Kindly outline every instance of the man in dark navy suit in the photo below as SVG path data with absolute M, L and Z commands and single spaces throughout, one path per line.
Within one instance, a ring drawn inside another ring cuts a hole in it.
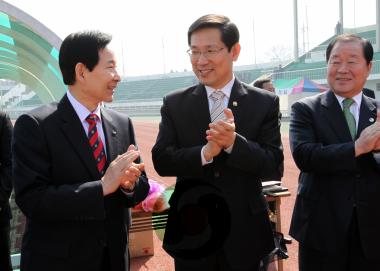
M 362 93 L 363 87 L 372 69 L 373 48 L 370 42 L 356 35 L 348 34 L 336 37 L 327 47 L 326 56 L 328 64 L 327 75 L 330 90 L 315 96 L 298 101 L 292 107 L 290 126 L 290 145 L 294 160 L 301 171 L 299 179 L 298 191 L 289 233 L 299 242 L 299 271 L 371 271 L 379 269 L 378 256 L 380 237 L 379 233 L 380 225 L 379 199 L 380 191 L 380 117 L 377 113 L 376 102 Z
M 59 62 L 64 82 L 68 87 L 67 93 L 59 102 L 45 105 L 19 117 L 15 124 L 13 145 L 14 163 L 13 171 L 16 202 L 27 218 L 21 253 L 21 271 L 129 271 L 128 231 L 131 221 L 130 207 L 134 206 L 145 198 L 148 193 L 149 185 L 137 150 L 133 126 L 128 116 L 104 107 L 102 102 L 111 102 L 120 77 L 116 69 L 117 65 L 114 53 L 108 46 L 112 36 L 96 31 L 88 31 L 70 34 L 63 42 L 60 49 Z
M 176 188 L 170 199 L 170 210 L 163 245 L 165 250 L 174 257 L 176 271 L 249 271 L 258 270 L 261 259 L 274 249 L 272 229 L 268 217 L 267 204 L 262 193 L 261 179 L 270 177 L 283 160 L 279 115 L 279 98 L 271 92 L 246 85 L 235 78 L 232 68 L 240 53 L 239 34 L 237 27 L 226 16 L 209 14 L 201 17 L 192 24 L 188 31 L 189 54 L 193 70 L 201 83 L 182 90 L 175 91 L 164 98 L 161 114 L 162 118 L 156 143 L 152 150 L 154 166 L 161 176 L 177 176 Z

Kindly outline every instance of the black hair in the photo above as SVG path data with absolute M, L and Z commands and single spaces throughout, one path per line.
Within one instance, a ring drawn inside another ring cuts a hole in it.
M 192 34 L 198 30 L 206 28 L 215 28 L 220 30 L 221 34 L 221 41 L 225 44 L 229 52 L 233 46 L 239 42 L 239 32 L 237 26 L 233 23 L 232 23 L 228 17 L 221 15 L 212 14 L 208 14 L 203 16 L 199 18 L 189 27 L 188 32 L 188 45 L 191 46 L 191 38 Z
M 112 40 L 112 36 L 108 34 L 97 31 L 83 31 L 70 34 L 65 38 L 61 45 L 59 53 L 59 64 L 63 78 L 64 83 L 67 85 L 71 85 L 75 83 L 75 68 L 78 63 L 83 63 L 91 72 L 98 63 L 99 59 L 99 51 L 105 48 Z

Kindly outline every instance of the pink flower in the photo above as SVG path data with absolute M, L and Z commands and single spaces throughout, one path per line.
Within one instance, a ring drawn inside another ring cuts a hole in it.
M 146 212 L 161 212 L 169 208 L 168 202 L 164 194 L 165 188 L 163 185 L 153 180 L 149 179 L 149 183 L 150 187 L 148 195 L 143 201 L 134 207 L 135 210 L 143 210 Z

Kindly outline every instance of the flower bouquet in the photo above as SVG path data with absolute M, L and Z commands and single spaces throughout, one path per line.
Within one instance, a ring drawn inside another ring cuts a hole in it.
M 134 207 L 133 208 L 134 211 L 142 210 L 146 212 L 152 212 L 157 213 L 162 212 L 168 209 L 169 207 L 168 201 L 165 195 L 165 187 L 161 184 L 151 179 L 148 180 L 150 187 L 148 194 L 148 195 L 144 200 Z

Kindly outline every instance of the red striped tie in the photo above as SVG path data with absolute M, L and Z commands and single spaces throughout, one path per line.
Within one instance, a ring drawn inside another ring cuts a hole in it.
M 102 141 L 98 134 L 97 127 L 96 125 L 98 120 L 98 116 L 95 114 L 90 114 L 86 119 L 86 120 L 89 124 L 88 133 L 89 142 L 95 159 L 97 164 L 97 167 L 101 175 L 104 175 L 105 171 L 106 159 L 104 148 Z

